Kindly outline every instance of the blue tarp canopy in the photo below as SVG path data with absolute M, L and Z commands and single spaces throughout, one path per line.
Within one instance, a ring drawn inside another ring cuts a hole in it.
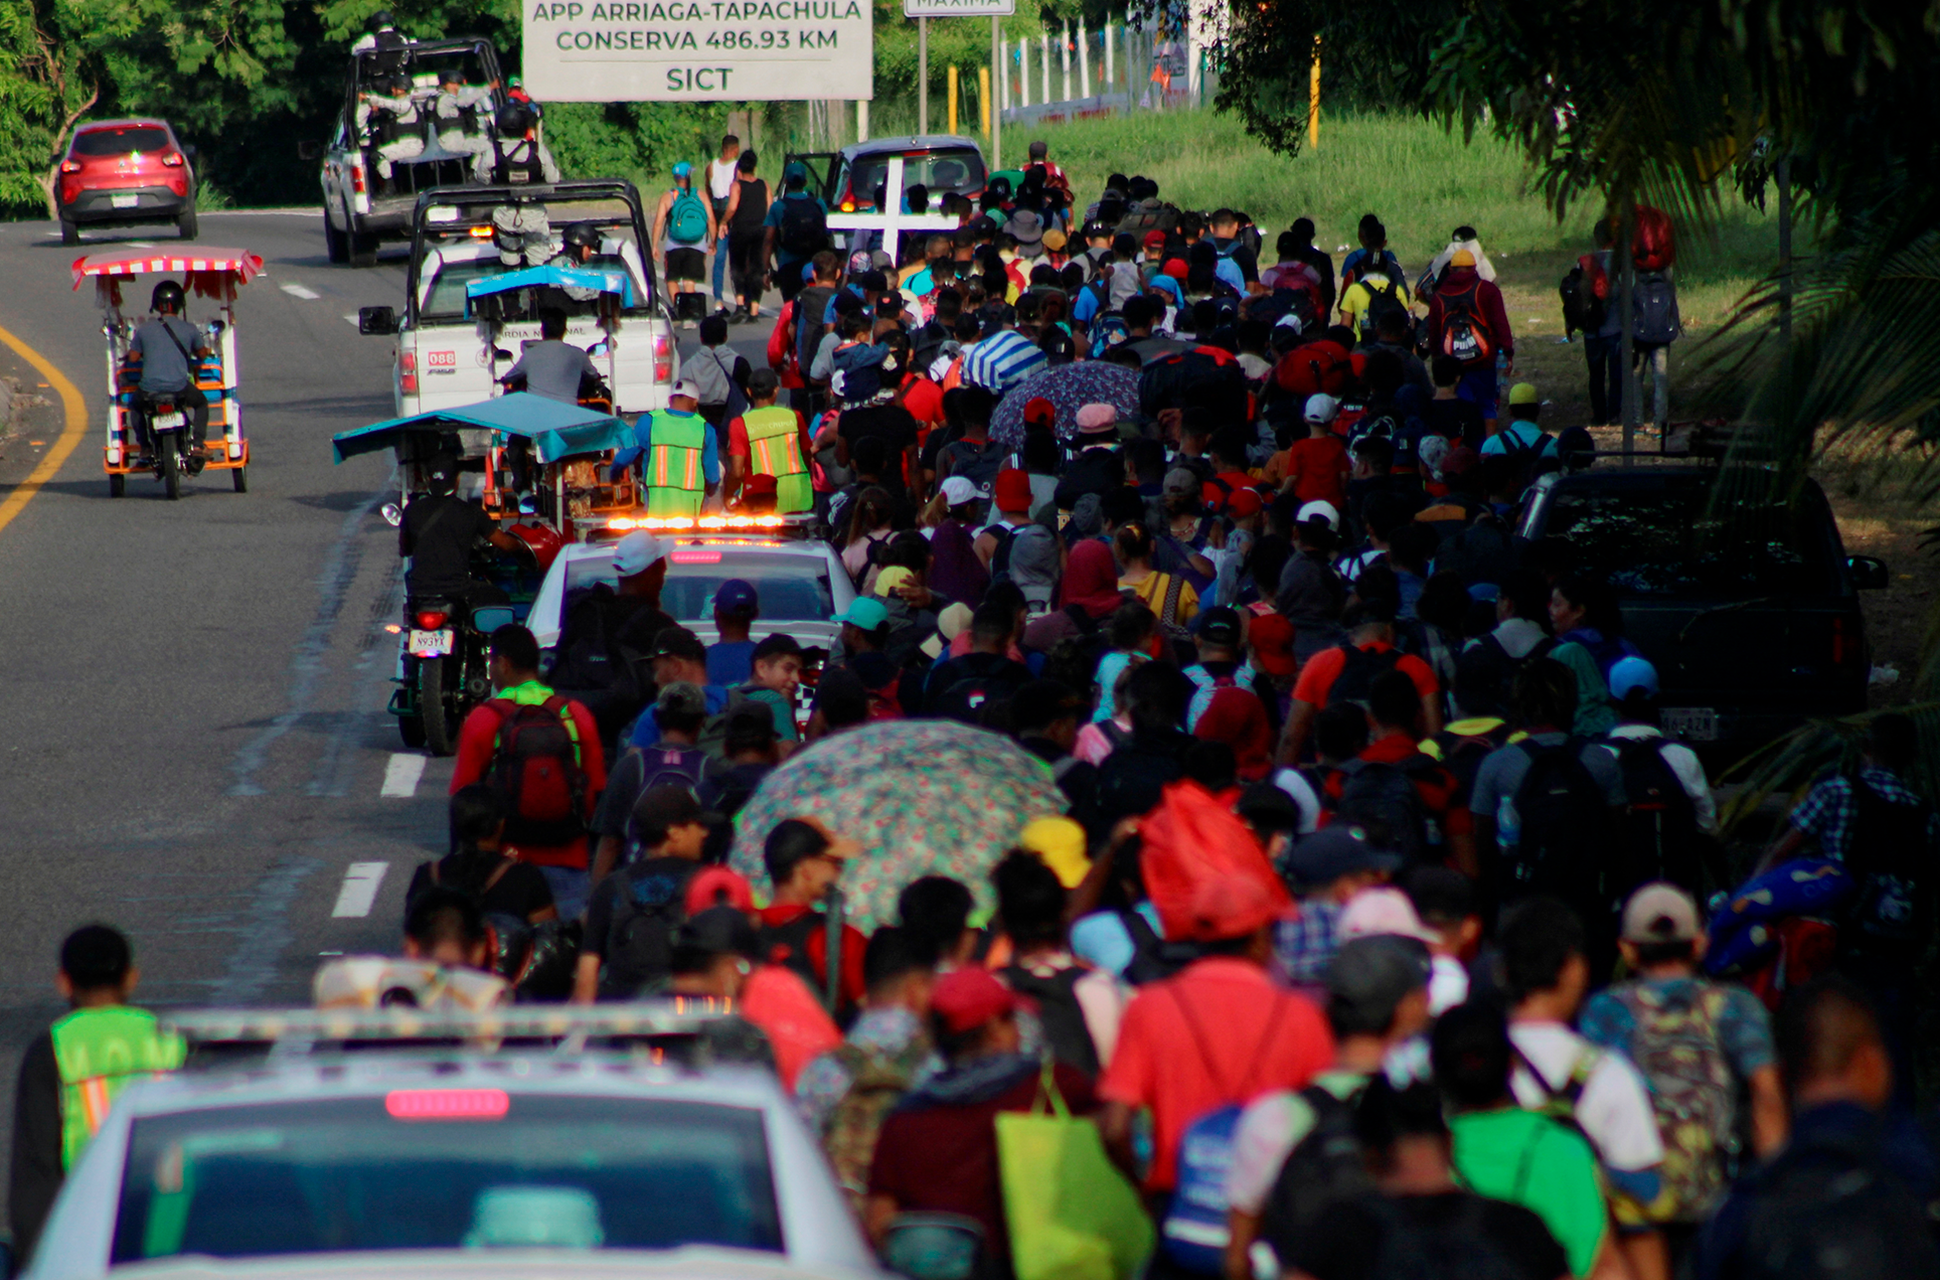
M 632 429 L 620 419 L 597 410 L 521 391 L 478 403 L 384 421 L 337 434 L 332 439 L 335 461 L 392 448 L 412 433 L 440 433 L 469 429 L 486 429 L 532 441 L 536 458 L 545 464 L 571 456 L 624 448 L 635 443 Z
M 547 286 L 588 290 L 600 293 L 621 295 L 621 306 L 634 306 L 632 282 L 629 272 L 623 270 L 570 267 L 549 264 L 472 280 L 466 284 L 466 297 L 470 299 L 530 287 Z

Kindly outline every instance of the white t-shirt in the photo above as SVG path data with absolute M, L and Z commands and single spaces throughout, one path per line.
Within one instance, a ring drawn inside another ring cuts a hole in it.
M 1437 1017 L 1448 1009 L 1465 1002 L 1468 997 L 1470 982 L 1468 971 L 1458 958 L 1438 954 L 1431 957 L 1431 972 L 1429 984 L 1430 1015 Z
M 711 197 L 715 200 L 726 201 L 733 191 L 737 166 L 737 161 L 724 161 L 716 157 L 708 163 L 708 186 Z
M 1299 813 L 1299 822 L 1295 835 L 1311 835 L 1318 829 L 1322 806 L 1319 797 L 1307 779 L 1295 769 L 1283 768 L 1276 771 L 1272 778 L 1273 783 L 1292 799 Z
M 1620 1053 L 1594 1046 L 1561 1023 L 1516 1022 L 1509 1027 L 1512 1043 L 1542 1074 L 1550 1087 L 1539 1085 L 1520 1058 L 1515 1062 L 1511 1084 L 1519 1106 L 1539 1109 L 1550 1096 L 1565 1089 L 1580 1056 L 1587 1052 L 1598 1056 L 1575 1106 L 1575 1118 L 1607 1168 L 1624 1172 L 1640 1172 L 1661 1164 L 1665 1155 L 1646 1084 L 1634 1066 Z

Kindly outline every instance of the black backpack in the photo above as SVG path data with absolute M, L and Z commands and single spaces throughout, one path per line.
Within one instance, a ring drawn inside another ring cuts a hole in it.
M 1362 286 L 1368 298 L 1368 304 L 1360 316 L 1360 334 L 1365 339 L 1378 333 L 1380 320 L 1387 315 L 1399 315 L 1412 322 L 1412 314 L 1400 299 L 1402 280 L 1398 269 L 1384 262 L 1361 274 L 1356 282 Z
M 1752 1174 L 1738 1192 L 1750 1202 L 1732 1273 L 1746 1280 L 1921 1280 L 1940 1274 L 1940 1249 L 1936 1247 L 1925 1205 L 1889 1171 L 1880 1155 L 1881 1135 L 1828 1133 L 1797 1138 L 1767 1166 Z
M 1922 873 L 1929 863 L 1927 827 L 1933 811 L 1927 803 L 1905 804 L 1885 798 L 1859 777 L 1850 780 L 1856 816 L 1844 860 L 1858 885 L 1841 933 L 1841 947 L 1848 952 L 1864 951 L 1911 958 L 1924 944 L 1932 872 Z
M 1373 846 L 1401 854 L 1410 866 L 1430 859 L 1441 840 L 1414 779 L 1437 768 L 1436 762 L 1419 751 L 1412 758 L 1399 764 L 1353 759 L 1338 767 L 1344 780 L 1335 818 L 1364 828 Z
M 1141 912 L 1131 907 L 1119 912 L 1119 917 L 1133 944 L 1133 956 L 1122 975 L 1127 982 L 1139 986 L 1172 977 L 1201 957 L 1202 951 L 1197 945 L 1186 941 L 1168 941 L 1159 934 Z
M 1277 1176 L 1262 1211 L 1261 1236 L 1284 1262 L 1296 1253 L 1296 1242 L 1303 1234 L 1316 1229 L 1318 1216 L 1336 1200 L 1364 1195 L 1375 1190 L 1355 1130 L 1355 1102 L 1366 1086 L 1362 1083 L 1348 1100 L 1315 1083 L 1300 1091 L 1299 1096 L 1314 1113 L 1314 1125 L 1288 1155 Z
M 1510 707 L 1514 681 L 1518 673 L 1530 662 L 1548 655 L 1558 643 L 1553 637 L 1544 636 L 1520 660 L 1510 656 L 1492 631 L 1457 656 L 1457 689 L 1494 693 L 1494 700 L 1487 710 L 1500 715 Z
M 1633 286 L 1633 320 L 1635 341 L 1653 346 L 1669 344 L 1681 334 L 1681 323 L 1674 285 L 1663 272 L 1638 274 Z
M 1341 672 L 1329 688 L 1327 697 L 1330 705 L 1340 701 L 1353 702 L 1365 706 L 1371 696 L 1371 685 L 1379 675 L 1396 669 L 1402 654 L 1398 648 L 1391 647 L 1383 651 L 1364 649 L 1350 643 L 1338 646 L 1345 656 Z
M 1034 1000 L 1047 1045 L 1056 1060 L 1096 1078 L 1100 1069 L 1099 1058 L 1081 1007 L 1075 994 L 1076 983 L 1089 971 L 1075 965 L 1041 977 L 1023 965 L 1013 964 L 997 972 L 997 976 L 1012 990 Z
M 1506 1256 L 1492 1238 L 1484 1215 L 1488 1200 L 1465 1192 L 1457 1219 L 1431 1231 L 1399 1211 L 1394 1201 L 1372 1195 L 1358 1202 L 1372 1209 L 1382 1224 L 1379 1252 L 1367 1280 L 1516 1280 L 1527 1273 Z
M 684 901 L 687 884 L 700 864 L 687 859 L 651 858 L 619 873 L 618 891 L 602 957 L 604 962 L 600 991 L 606 998 L 629 999 L 638 995 L 643 987 L 671 976 L 674 931 L 685 921 Z
M 1520 835 L 1513 851 L 1504 850 L 1511 890 L 1503 896 L 1510 899 L 1537 893 L 1552 894 L 1576 906 L 1600 897 L 1597 890 L 1606 869 L 1610 815 L 1604 792 L 1583 762 L 1584 740 L 1572 736 L 1552 747 L 1527 738 L 1516 746 L 1529 757 L 1530 764 L 1515 794 L 1514 803 L 1520 822 Z
M 1662 752 L 1668 741 L 1661 738 L 1634 739 L 1614 736 L 1609 739 L 1623 773 L 1627 800 L 1626 837 L 1630 852 L 1630 865 L 1624 871 L 1625 888 L 1657 880 L 1668 880 L 1695 892 L 1699 886 L 1698 826 L 1695 805 Z
M 828 1006 L 830 991 L 838 987 L 842 964 L 842 927 L 839 917 L 832 917 L 824 911 L 807 911 L 783 925 L 761 925 L 758 934 L 759 956 L 765 962 L 783 965 L 799 975 L 819 1000 Z M 810 940 L 819 933 L 825 937 L 825 966 L 819 971 L 811 959 L 809 948 Z
M 808 258 L 830 246 L 826 214 L 817 198 L 803 196 L 784 196 L 781 201 L 782 211 L 779 220 L 777 241 L 779 249 L 795 258 Z

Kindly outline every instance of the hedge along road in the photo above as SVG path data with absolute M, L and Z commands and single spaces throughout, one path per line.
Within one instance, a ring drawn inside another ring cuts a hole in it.
M 263 253 L 267 271 L 239 293 L 242 418 L 253 443 L 248 494 L 236 494 L 221 471 L 185 481 L 182 501 L 169 503 L 151 476 L 130 476 L 126 498 L 110 499 L 99 448 L 106 392 L 102 334 L 91 288 L 71 289 L 76 254 L 146 242 L 173 249 L 172 230 L 145 227 L 88 235 L 82 248 L 62 250 L 51 223 L 0 224 L 0 323 L 7 343 L 55 391 L 55 403 L 28 406 L 12 455 L 32 436 L 54 445 L 12 490 L 0 485 L 0 649 L 8 658 L 0 797 L 10 836 L 0 884 L 11 927 L 0 934 L 0 1082 L 8 1097 L 21 1046 L 61 1010 L 50 983 L 60 937 L 80 922 L 105 919 L 131 933 L 142 972 L 141 998 L 158 1005 L 305 1000 L 319 951 L 394 947 L 404 885 L 414 862 L 443 843 L 446 761 L 433 761 L 403 789 L 390 758 L 400 748 L 385 706 L 396 643 L 382 628 L 401 608 L 395 534 L 374 512 L 392 472 L 387 457 L 331 465 L 330 434 L 391 415 L 389 340 L 357 335 L 357 306 L 401 303 L 403 267 L 395 249 L 372 271 L 328 266 L 317 214 L 218 214 L 203 219 L 205 240 Z M 333 915 L 342 896 L 359 905 L 373 873 L 359 869 L 356 895 L 342 893 L 351 864 L 388 863 L 364 914 Z M 145 305 L 154 276 L 123 292 L 132 310 Z M 190 319 L 209 319 L 208 300 L 190 298 Z

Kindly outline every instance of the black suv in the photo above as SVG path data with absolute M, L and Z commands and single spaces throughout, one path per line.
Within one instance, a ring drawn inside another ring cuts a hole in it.
M 1627 633 L 1658 669 L 1665 729 L 1693 743 L 1752 748 L 1812 717 L 1848 715 L 1866 709 L 1871 657 L 1857 590 L 1888 586 L 1888 568 L 1876 558 L 1848 557 L 1823 490 L 1810 480 L 1788 493 L 1775 472 L 1758 466 L 1620 466 L 1605 462 L 1586 472 L 1544 475 L 1533 490 L 1517 533 L 1525 546 L 1542 540 L 1561 545 L 1574 568 L 1605 578 L 1617 591 Z

